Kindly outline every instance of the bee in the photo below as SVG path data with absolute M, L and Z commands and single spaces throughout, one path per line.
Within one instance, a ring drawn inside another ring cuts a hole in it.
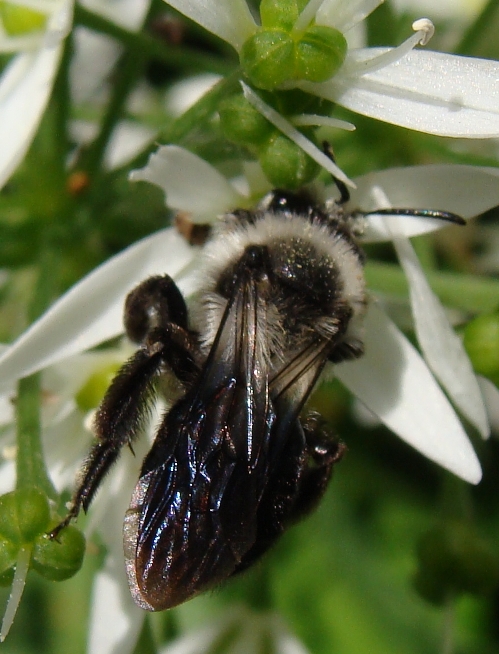
M 287 527 L 309 513 L 318 504 L 345 449 L 316 412 L 303 413 L 304 406 L 325 367 L 363 355 L 362 324 L 367 302 L 363 270 L 364 256 L 354 237 L 358 215 L 347 211 L 348 189 L 336 180 L 341 198 L 318 204 L 308 192 L 272 191 L 255 210 L 238 209 L 222 217 L 204 248 L 200 288 L 188 306 L 174 281 L 167 275 L 148 278 L 126 297 L 124 319 L 127 336 L 141 346 L 116 375 L 95 417 L 96 441 L 83 467 L 68 516 L 49 534 L 53 538 L 90 503 L 99 485 L 124 445 L 132 446 L 142 430 L 160 387 L 175 388 L 176 396 L 159 427 L 152 448 L 146 456 L 124 520 L 124 549 L 127 575 L 132 596 L 140 607 L 153 611 L 172 608 L 250 567 L 271 547 Z M 428 212 L 388 210 L 392 213 L 429 216 Z M 439 211 L 439 218 L 453 216 Z

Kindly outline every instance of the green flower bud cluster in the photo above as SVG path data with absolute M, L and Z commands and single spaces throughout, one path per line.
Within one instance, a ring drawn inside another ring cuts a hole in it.
M 15 490 L 0 497 L 0 584 L 6 585 L 11 583 L 19 551 L 24 547 L 32 548 L 31 567 L 48 580 L 61 581 L 71 577 L 81 568 L 85 547 L 85 540 L 83 535 L 76 527 L 70 526 L 64 529 L 56 539 L 51 540 L 46 534 L 60 522 L 59 516 L 51 514 L 49 502 L 45 494 L 34 486 Z
M 277 88 L 286 82 L 302 80 L 313 82 L 323 82 L 333 76 L 343 64 L 347 51 L 346 39 L 341 32 L 331 27 L 311 24 L 302 30 L 293 29 L 302 9 L 306 6 L 307 2 L 303 0 L 262 0 L 260 7 L 262 27 L 245 42 L 240 53 L 240 63 L 249 80 L 258 88 L 272 90 Z
M 449 520 L 427 531 L 420 540 L 417 547 L 418 568 L 414 581 L 415 588 L 422 597 L 433 604 L 442 605 L 449 596 L 466 593 L 477 595 L 491 594 L 499 586 L 499 558 L 486 541 L 476 534 L 469 522 L 458 520 Z
M 223 133 L 229 140 L 247 149 L 258 159 L 264 173 L 274 187 L 289 189 L 296 189 L 312 181 L 320 171 L 320 166 L 297 145 L 276 128 L 249 103 L 241 93 L 222 100 L 219 107 L 220 125 Z M 283 116 L 304 112 L 313 113 L 323 113 L 326 105 L 330 104 L 300 91 L 295 91 L 262 94 L 263 99 Z M 308 139 L 315 142 L 313 130 L 309 128 L 301 130 Z
M 472 362 L 475 371 L 487 377 L 497 385 L 499 386 L 499 313 L 481 315 L 469 322 L 464 331 L 464 346 Z

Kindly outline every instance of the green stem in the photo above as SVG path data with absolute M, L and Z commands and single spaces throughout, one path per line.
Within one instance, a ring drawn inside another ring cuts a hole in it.
M 17 455 L 16 460 L 17 488 L 37 487 L 52 497 L 57 496 L 46 472 L 41 440 L 40 407 L 40 374 L 37 373 L 19 381 L 16 407 L 17 411 Z
M 17 455 L 16 459 L 17 488 L 35 486 L 46 492 L 48 496 L 56 498 L 56 494 L 47 473 L 41 440 L 41 428 L 40 409 L 41 399 L 40 372 L 20 380 L 18 384 L 18 392 L 16 404 L 17 423 Z M 38 279 L 28 311 L 30 322 L 36 320 L 48 307 L 56 293 L 59 266 L 56 260 L 56 249 L 47 242 L 40 262 Z
M 441 654 L 453 654 L 454 650 L 455 616 L 455 596 L 451 593 L 447 598 L 445 602 L 443 616 L 443 626 L 442 641 Z
M 471 313 L 491 312 L 497 309 L 499 305 L 499 280 L 471 275 L 466 275 L 459 273 L 436 271 L 429 271 L 427 275 L 430 285 L 445 305 L 458 308 Z M 401 296 L 408 296 L 408 287 L 406 277 L 398 265 L 394 264 L 371 262 L 366 263 L 365 274 L 367 283 L 370 290 Z
M 239 81 L 242 77 L 241 69 L 237 69 L 225 78 L 221 80 L 214 86 L 197 102 L 164 130 L 158 139 L 165 143 L 178 143 L 190 133 L 193 129 L 197 129 L 201 123 L 205 122 L 216 112 L 221 101 L 231 93 L 240 90 Z
M 134 87 L 145 65 L 144 57 L 136 53 L 128 52 L 123 55 L 118 67 L 117 78 L 113 88 L 111 97 L 101 123 L 99 133 L 80 163 L 80 167 L 89 172 L 91 176 L 95 178 L 101 168 L 104 155 L 110 138 L 117 123 L 122 116 L 125 105 L 131 91 Z
M 228 76 L 221 80 L 191 107 L 161 132 L 158 136 L 155 143 L 148 147 L 130 162 L 126 166 L 126 170 L 132 169 L 143 166 L 146 157 L 157 150 L 158 143 L 173 144 L 179 144 L 193 131 L 209 120 L 217 110 L 221 100 L 239 89 L 239 80 L 243 77 L 241 72 L 238 68 Z M 120 169 L 114 172 L 121 173 Z
M 497 0 L 489 0 L 478 17 L 468 28 L 465 32 L 461 40 L 455 48 L 455 52 L 464 55 L 473 55 L 483 36 L 488 27 L 495 22 L 495 16 L 499 9 L 499 5 Z
M 226 74 L 233 69 L 233 65 L 220 57 L 216 57 L 184 46 L 178 47 L 165 44 L 144 32 L 134 32 L 127 30 L 97 14 L 90 11 L 77 2 L 75 9 L 75 23 L 86 27 L 94 31 L 110 36 L 135 53 L 140 53 L 147 59 L 153 59 L 180 71 L 187 72 L 213 72 L 221 74 Z
M 54 146 L 57 150 L 58 155 L 58 159 L 63 175 L 65 175 L 65 167 L 67 155 L 71 148 L 70 139 L 68 133 L 68 128 L 71 111 L 71 102 L 69 80 L 69 73 L 70 65 L 73 54 L 73 43 L 72 34 L 69 34 L 66 40 L 63 54 L 54 86 L 52 97 L 52 101 L 54 108 L 54 119 L 56 131 L 54 135 Z

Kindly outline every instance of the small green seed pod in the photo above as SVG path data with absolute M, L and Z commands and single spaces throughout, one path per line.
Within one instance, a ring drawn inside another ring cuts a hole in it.
M 260 4 L 260 13 L 261 23 L 263 27 L 268 29 L 275 28 L 280 28 L 287 31 L 291 31 L 299 15 L 309 0 L 262 0 Z
M 271 90 L 277 87 L 289 79 L 293 79 L 295 66 L 295 43 L 289 34 L 281 30 L 262 30 L 251 37 L 244 44 L 240 53 L 240 60 L 241 66 L 248 78 L 256 87 Z
M 320 166 L 312 159 L 298 146 L 281 133 L 276 133 L 259 152 L 259 161 L 266 176 L 275 187 L 292 190 L 299 188 L 313 180 L 320 171 Z
M 18 545 L 33 542 L 38 535 L 44 533 L 47 529 L 50 517 L 49 504 L 46 495 L 39 489 L 32 487 L 18 489 L 0 497 L 0 534 L 6 539 Z
M 36 540 L 33 551 L 32 560 L 33 567 L 42 577 L 55 581 L 62 581 L 71 577 L 80 569 L 83 561 L 85 549 L 85 539 L 81 531 L 74 526 L 70 525 L 62 530 L 56 539 L 50 539 L 46 534 L 42 535 Z
M 472 362 L 474 369 L 479 373 L 489 378 L 497 385 L 499 385 L 499 313 L 487 314 L 479 316 L 470 322 L 466 327 L 464 331 L 464 346 Z
M 315 82 L 322 82 L 332 77 L 338 70 L 344 62 L 347 52 L 347 42 L 342 33 L 333 28 L 316 25 L 306 30 L 297 43 L 295 78 Z
M 257 146 L 261 145 L 267 141 L 275 130 L 271 123 L 266 119 L 246 100 L 242 94 L 238 94 L 231 97 L 227 98 L 221 102 L 219 108 L 220 124 L 222 131 L 226 137 L 234 143 L 248 147 Z
M 28 7 L 19 5 L 14 2 L 4 1 L 0 3 L 0 20 L 5 31 L 9 36 L 14 37 L 28 35 L 33 32 L 44 30 L 48 16 L 44 14 Z

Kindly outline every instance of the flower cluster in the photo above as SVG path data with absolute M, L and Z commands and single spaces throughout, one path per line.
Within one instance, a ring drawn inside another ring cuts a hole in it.
M 142 46 L 156 65 L 156 54 L 173 67 L 176 55 L 171 53 L 179 27 L 168 13 L 164 25 L 146 0 L 97 0 L 74 7 L 72 0 L 0 0 L 0 50 L 8 56 L 0 78 L 0 188 L 10 179 L 25 156 L 49 101 L 58 74 L 64 82 L 57 115 L 67 114 L 59 169 L 82 174 L 82 187 L 64 188 L 63 220 L 44 221 L 35 238 L 61 250 L 79 233 L 92 255 L 102 247 L 107 259 L 52 303 L 49 296 L 41 314 L 13 344 L 0 350 L 0 444 L 2 448 L 0 514 L 15 517 L 21 525 L 16 533 L 0 521 L 0 578 L 13 581 L 13 590 L 0 636 L 4 638 L 14 617 L 29 566 L 41 571 L 42 548 L 54 546 L 45 536 L 62 512 L 58 497 L 71 490 L 74 476 L 93 436 L 93 417 L 111 378 L 132 351 L 123 338 L 122 306 L 129 291 L 149 276 L 170 274 L 187 300 L 198 290 L 200 246 L 192 245 L 172 226 L 138 239 L 131 238 L 119 253 L 120 225 L 106 229 L 105 196 L 118 177 L 106 172 L 140 153 L 135 169 L 120 180 L 128 189 L 162 190 L 168 210 L 188 215 L 193 223 L 213 225 L 228 210 L 254 207 L 273 187 L 298 188 L 321 176 L 314 188 L 322 198 L 335 198 L 342 183 L 351 188 L 346 210 L 362 223 L 361 245 L 389 243 L 397 258 L 409 289 L 412 342 L 385 310 L 381 289 L 371 289 L 365 321 L 365 356 L 335 366 L 335 376 L 376 420 L 427 458 L 472 485 L 480 481 L 483 470 L 469 436 L 471 430 L 485 439 L 498 425 L 499 389 L 474 371 L 496 374 L 498 366 L 476 365 L 483 353 L 482 322 L 472 323 L 462 340 L 454 331 L 449 316 L 430 285 L 410 238 L 445 230 L 443 220 L 390 213 L 390 208 L 443 209 L 469 220 L 499 205 L 499 169 L 485 166 L 430 164 L 373 171 L 350 180 L 327 149 L 318 146 L 320 130 L 354 129 L 354 125 L 333 116 L 337 106 L 386 123 L 437 136 L 476 139 L 499 138 L 498 62 L 427 50 L 435 28 L 427 18 L 413 22 L 413 34 L 396 47 L 366 47 L 362 23 L 384 0 L 261 0 L 258 19 L 246 0 L 164 0 L 167 5 L 231 46 L 241 65 L 227 82 L 212 75 L 197 102 L 165 128 L 172 141 L 151 153 L 150 141 L 160 130 L 157 120 L 158 99 L 145 62 L 135 56 Z M 144 614 L 131 600 L 123 569 L 122 519 L 165 400 L 160 399 L 142 442 L 124 455 L 99 494 L 85 533 L 98 531 L 107 555 L 93 585 L 88 651 L 103 654 L 132 652 L 143 625 Z M 273 613 L 254 614 L 241 608 L 208 628 L 183 635 L 170 645 L 175 652 L 209 652 L 226 642 L 245 651 L 306 652 Z M 41 496 L 41 518 L 23 522 L 18 500 L 25 491 L 18 461 L 27 455 L 14 447 L 23 381 L 38 373 L 41 387 L 38 432 L 46 460 L 33 456 L 33 468 L 41 465 L 46 486 L 27 491 L 36 506 Z M 169 41 L 166 49 L 140 29 L 145 18 L 150 32 L 156 31 Z M 184 105 L 174 84 L 165 97 Z M 97 25 L 107 36 L 89 31 L 88 24 Z M 488 326 L 497 324 L 497 314 L 486 316 Z M 6 223 L 16 225 L 17 215 L 13 211 Z M 138 48 L 128 57 L 122 45 Z M 97 153 L 94 167 L 86 148 Z M 426 549 L 420 560 L 434 562 Z M 435 572 L 441 586 L 445 583 L 440 569 Z M 189 129 L 201 138 L 189 142 Z M 149 120 L 136 120 L 141 110 Z M 336 183 L 326 183 L 324 170 Z M 460 522 L 454 533 L 464 532 Z

